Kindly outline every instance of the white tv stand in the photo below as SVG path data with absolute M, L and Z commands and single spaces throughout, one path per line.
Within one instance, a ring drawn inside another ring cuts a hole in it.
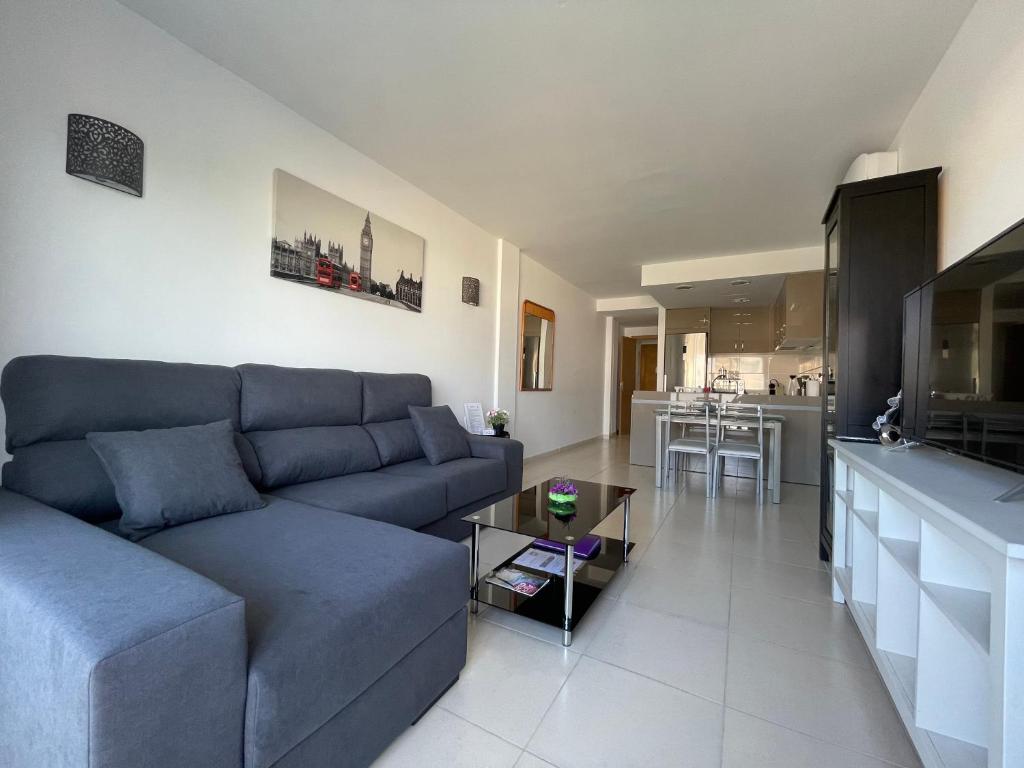
M 846 602 L 926 768 L 1019 768 L 1024 766 L 1024 502 L 998 503 L 993 499 L 1021 481 L 1019 475 L 930 448 L 890 451 L 878 444 L 831 442 L 835 454 L 832 585 L 834 601 Z

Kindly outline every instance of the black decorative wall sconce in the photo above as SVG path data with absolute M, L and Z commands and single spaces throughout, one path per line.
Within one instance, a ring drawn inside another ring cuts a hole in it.
M 475 306 L 479 306 L 480 287 L 480 283 L 479 279 L 472 277 L 463 277 L 462 282 L 462 302 L 468 304 Z
M 105 120 L 84 114 L 68 114 L 66 173 L 136 196 L 141 197 L 143 188 L 143 165 L 144 143 L 137 135 L 120 126 Z

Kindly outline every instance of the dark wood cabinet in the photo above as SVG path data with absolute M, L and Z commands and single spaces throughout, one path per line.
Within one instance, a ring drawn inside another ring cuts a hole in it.
M 937 271 L 937 181 L 941 168 L 921 170 L 837 186 L 824 216 L 825 240 L 823 351 L 826 371 L 832 373 L 823 398 L 820 539 L 820 553 L 823 560 L 831 559 L 831 519 L 833 503 L 832 452 L 825 441 L 836 436 L 876 438 L 871 425 L 877 415 L 887 410 L 886 400 L 901 388 L 903 296 Z

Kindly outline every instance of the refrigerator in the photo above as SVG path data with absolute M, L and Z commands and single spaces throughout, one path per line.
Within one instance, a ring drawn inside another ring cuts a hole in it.
M 665 339 L 664 362 L 665 369 L 664 382 L 666 391 L 673 391 L 675 387 L 682 387 L 688 391 L 701 392 L 707 384 L 707 363 L 708 333 L 689 333 L 687 334 L 666 334 Z

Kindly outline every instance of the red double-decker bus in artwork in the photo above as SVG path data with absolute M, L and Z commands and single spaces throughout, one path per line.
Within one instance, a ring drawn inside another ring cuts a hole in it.
M 358 292 L 362 290 L 361 277 L 360 273 L 356 272 L 352 272 L 349 277 L 348 288 L 353 291 L 357 291 Z
M 334 283 L 334 265 L 328 258 L 317 258 L 316 274 L 317 284 L 328 287 L 332 287 Z

